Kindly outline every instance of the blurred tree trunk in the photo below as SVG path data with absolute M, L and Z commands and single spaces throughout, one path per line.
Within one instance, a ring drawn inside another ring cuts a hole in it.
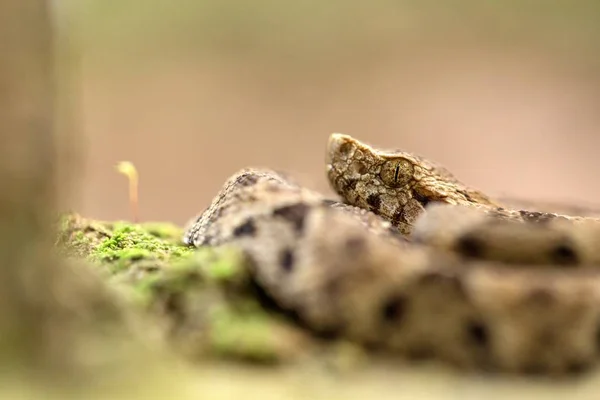
M 72 163 L 78 160 L 76 139 L 70 107 L 77 103 L 70 97 L 73 82 L 66 69 L 58 73 L 57 46 L 56 34 L 50 0 L 0 0 L 0 155 L 0 379 L 0 398 L 14 398 L 7 386 L 16 386 L 18 391 L 33 390 L 39 398 L 48 398 L 52 390 L 65 388 L 72 398 L 144 398 L 164 392 L 163 399 L 169 393 L 181 398 L 171 364 L 159 353 L 148 347 L 146 342 L 138 340 L 138 324 L 129 324 L 129 311 L 98 277 L 83 265 L 75 267 L 57 258 L 53 251 L 58 204 L 64 197 L 65 181 L 59 182 L 59 158 L 68 158 L 66 168 L 77 169 Z M 74 172 L 68 170 L 61 178 L 73 178 Z M 58 81 L 63 97 L 59 98 Z M 58 113 L 65 119 L 57 120 Z M 56 1 L 54 7 L 62 6 Z
M 56 145 L 54 113 L 55 95 L 53 33 L 49 4 L 44 0 L 0 0 L 0 46 L 2 53 L 0 60 L 0 347 L 2 364 L 14 371 L 15 365 L 30 368 L 38 363 L 44 345 L 44 330 L 49 314 L 44 311 L 53 301 L 53 288 L 54 268 L 49 256 L 51 243 L 49 232 L 52 226 L 56 195 Z

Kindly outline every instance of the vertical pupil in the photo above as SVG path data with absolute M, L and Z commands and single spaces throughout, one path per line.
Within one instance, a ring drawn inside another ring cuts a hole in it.
M 396 182 L 397 182 L 399 173 L 399 164 L 397 164 L 395 169 L 394 180 Z

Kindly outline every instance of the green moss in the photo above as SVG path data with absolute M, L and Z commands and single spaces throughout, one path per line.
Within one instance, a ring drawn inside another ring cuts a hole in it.
M 245 259 L 241 251 L 234 248 L 226 247 L 221 247 L 214 249 L 205 249 L 195 252 L 193 256 L 184 260 L 179 268 L 200 268 L 208 280 L 220 283 L 231 283 L 246 279 Z
M 58 234 L 56 243 L 61 252 L 71 256 L 82 257 L 101 267 L 113 277 L 118 278 L 122 277 L 125 282 L 132 283 L 151 275 L 177 261 L 182 260 L 194 254 L 194 249 L 185 246 L 181 243 L 182 229 L 170 223 L 156 223 L 134 224 L 122 221 L 114 222 L 97 221 L 84 218 L 76 214 L 65 214 L 58 219 Z
M 148 222 L 138 225 L 143 229 L 150 234 L 160 239 L 167 240 L 171 242 L 180 242 L 183 234 L 182 228 L 176 225 L 162 222 Z
M 162 296 L 169 295 L 177 295 L 203 288 L 208 284 L 225 288 L 227 285 L 241 287 L 247 284 L 246 271 L 243 267 L 244 261 L 242 253 L 234 249 L 224 247 L 215 249 L 209 248 L 200 249 L 191 253 L 188 257 L 181 257 L 171 262 L 168 267 L 137 281 L 134 286 L 135 290 L 149 303 Z
M 200 283 L 204 283 L 205 279 L 200 270 L 196 264 L 188 261 L 189 262 L 182 262 L 171 265 L 169 268 L 161 270 L 160 273 L 150 276 L 146 279 L 141 280 L 135 285 L 136 289 L 150 297 L 154 297 L 159 292 L 181 293 L 194 288 Z
M 108 266 L 110 272 L 115 273 L 127 272 L 141 261 L 169 262 L 187 257 L 193 254 L 193 250 L 176 242 L 174 238 L 178 233 L 170 227 L 164 229 L 169 231 L 172 242 L 165 241 L 157 235 L 150 232 L 140 225 L 131 224 L 123 222 L 117 222 L 104 225 L 110 234 L 89 252 L 88 259 L 94 262 L 103 264 Z M 154 228 L 158 230 L 157 223 Z
M 280 360 L 281 356 L 274 325 L 275 321 L 257 307 L 252 307 L 244 312 L 236 311 L 229 307 L 217 307 L 210 313 L 210 329 L 209 340 L 212 351 L 219 356 L 232 357 L 262 363 L 271 363 Z
M 128 224 L 119 222 L 114 224 L 111 237 L 104 241 L 96 250 L 95 257 L 103 261 L 110 261 L 119 255 L 123 255 L 122 253 L 114 254 L 120 250 L 131 249 L 144 250 L 159 259 L 167 259 L 176 258 L 191 254 L 192 250 L 182 245 L 176 245 L 165 242 L 138 225 Z
M 154 255 L 148 250 L 137 248 L 125 248 L 125 249 L 109 251 L 104 251 L 96 257 L 101 261 L 108 261 L 107 265 L 110 265 L 110 272 L 117 273 L 125 271 L 130 268 L 135 263 L 140 260 L 151 260 L 155 259 Z

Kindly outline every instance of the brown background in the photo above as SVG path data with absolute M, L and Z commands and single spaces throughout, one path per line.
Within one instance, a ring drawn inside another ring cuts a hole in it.
M 569 7 L 536 6 L 531 2 L 437 2 L 345 1 L 320 2 L 232 1 L 68 1 L 63 2 L 57 10 L 63 29 L 63 59 L 67 68 L 62 81 L 67 107 L 61 112 L 83 138 L 75 152 L 63 155 L 65 160 L 77 160 L 83 168 L 69 167 L 78 189 L 69 193 L 71 206 L 87 216 L 105 219 L 129 219 L 126 179 L 115 171 L 114 165 L 121 160 L 133 161 L 140 173 L 140 207 L 142 220 L 168 220 L 180 224 L 205 207 L 227 177 L 244 166 L 267 166 L 293 172 L 303 183 L 315 189 L 329 191 L 324 172 L 324 149 L 330 132 L 345 132 L 372 144 L 420 153 L 443 164 L 465 181 L 492 194 L 600 204 L 600 187 L 597 183 L 600 136 L 600 31 L 597 6 L 594 1 L 566 3 Z

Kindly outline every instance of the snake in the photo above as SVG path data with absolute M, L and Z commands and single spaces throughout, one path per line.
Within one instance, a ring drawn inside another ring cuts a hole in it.
M 494 198 L 462 183 L 449 170 L 423 157 L 405 151 L 380 149 L 345 134 L 335 133 L 328 137 L 325 174 L 337 198 L 309 189 L 284 172 L 264 167 L 246 167 L 233 174 L 205 210 L 191 219 L 184 228 L 183 243 L 197 248 L 230 245 L 242 250 L 248 262 L 249 275 L 264 298 L 320 338 L 345 338 L 371 351 L 384 353 L 411 363 L 432 360 L 464 370 L 516 374 L 571 375 L 594 370 L 600 357 L 600 216 L 594 209 L 572 214 L 518 208 L 507 200 Z

